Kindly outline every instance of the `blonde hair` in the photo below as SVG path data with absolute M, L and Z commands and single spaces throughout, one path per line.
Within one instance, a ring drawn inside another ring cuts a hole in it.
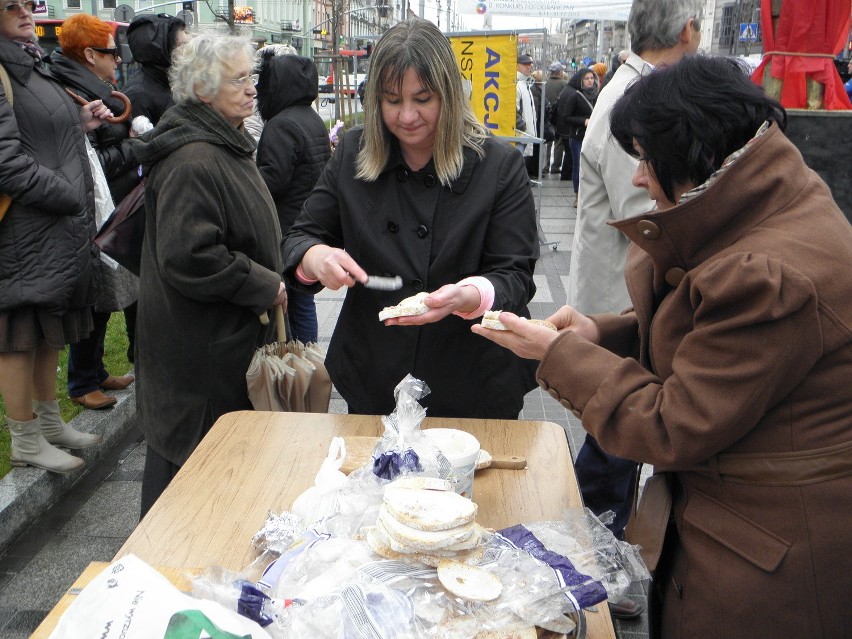
M 365 121 L 361 144 L 356 163 L 356 178 L 375 182 L 389 161 L 393 136 L 382 120 L 380 100 L 386 91 L 399 91 L 405 71 L 413 69 L 425 88 L 437 94 L 441 100 L 441 110 L 437 125 L 433 151 L 433 159 L 437 176 L 442 185 L 447 186 L 460 175 L 464 164 L 464 147 L 473 149 L 480 158 L 484 156 L 483 143 L 487 136 L 486 128 L 477 121 L 464 91 L 461 76 L 449 41 L 432 22 L 417 18 L 395 24 L 385 33 L 374 48 L 369 76 L 365 86 L 364 105 Z
M 254 59 L 254 47 L 247 38 L 211 33 L 201 33 L 172 53 L 172 63 L 169 69 L 169 77 L 173 98 L 177 104 L 200 103 L 199 96 L 210 97 L 217 95 L 224 79 L 223 74 L 225 67 L 232 65 L 240 53 L 244 53 L 250 64 Z

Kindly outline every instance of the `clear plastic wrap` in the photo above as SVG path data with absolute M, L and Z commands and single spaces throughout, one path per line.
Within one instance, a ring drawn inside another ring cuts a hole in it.
M 451 464 L 430 439 L 426 437 L 419 427 L 427 411 L 418 402 L 430 392 L 427 385 L 409 374 L 395 388 L 396 407 L 391 414 L 382 418 L 382 422 L 385 428 L 383 436 L 377 445 L 373 458 L 373 474 L 387 480 L 393 480 L 405 475 L 414 474 L 455 480 L 455 474 Z

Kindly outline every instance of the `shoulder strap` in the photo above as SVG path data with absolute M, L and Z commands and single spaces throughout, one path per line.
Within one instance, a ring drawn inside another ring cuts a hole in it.
M 13 105 L 13 92 L 10 77 L 5 69 L 1 63 L 0 65 L 0 81 L 2 84 L 7 100 L 12 107 Z

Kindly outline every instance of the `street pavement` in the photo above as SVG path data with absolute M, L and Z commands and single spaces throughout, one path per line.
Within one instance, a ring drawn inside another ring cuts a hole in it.
M 110 561 L 138 523 L 141 482 L 145 447 L 135 419 L 133 386 L 117 394 L 120 400 L 114 409 L 106 411 L 85 411 L 73 421 L 76 428 L 104 434 L 106 444 L 85 455 L 89 470 L 79 478 L 66 478 L 32 468 L 16 468 L 0 482 L 0 638 L 9 639 L 27 638 L 91 561 Z M 570 205 L 574 195 L 570 181 L 560 181 L 558 175 L 545 175 L 540 184 L 531 185 L 537 203 L 542 247 L 534 278 L 538 290 L 530 306 L 532 318 L 547 318 L 565 302 L 571 242 L 577 213 Z M 564 427 L 573 456 L 576 457 L 585 434 L 577 419 L 539 388 L 527 394 L 521 419 L 552 421 Z M 327 346 L 343 301 L 344 291 L 324 291 L 316 297 L 321 343 Z M 633 621 L 614 620 L 619 639 L 644 639 L 648 637 L 647 614 Z M 335 390 L 330 412 L 345 413 L 345 404 Z M 634 585 L 629 596 L 645 604 L 645 596 L 641 586 Z

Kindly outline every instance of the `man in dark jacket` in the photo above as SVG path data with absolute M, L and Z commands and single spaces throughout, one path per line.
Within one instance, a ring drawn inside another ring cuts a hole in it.
M 168 70 L 170 65 L 172 51 L 188 39 L 185 23 L 180 19 L 164 14 L 153 15 L 147 14 L 136 17 L 130 24 L 127 31 L 128 43 L 134 59 L 143 68 L 129 79 L 124 92 L 130 99 L 133 106 L 133 116 L 146 116 L 155 126 L 166 110 L 174 104 L 168 80 Z
M 567 80 L 564 76 L 564 67 L 560 62 L 554 61 L 549 68 L 544 90 L 546 109 L 546 117 L 550 118 L 551 112 L 556 110 L 559 95 L 567 84 Z M 545 172 L 554 173 L 559 173 L 561 169 L 566 150 L 561 137 L 557 136 L 547 143 Z M 550 121 L 556 123 L 555 113 Z
M 262 54 L 257 89 L 258 110 L 265 124 L 257 148 L 257 164 L 261 174 L 274 199 L 283 236 L 290 229 L 331 155 L 329 140 L 324 122 L 311 106 L 318 94 L 318 73 L 315 65 L 310 59 L 294 55 L 275 55 L 274 49 Z M 305 343 L 316 342 L 318 338 L 318 326 L 314 294 L 288 289 L 288 313 L 293 338 Z

